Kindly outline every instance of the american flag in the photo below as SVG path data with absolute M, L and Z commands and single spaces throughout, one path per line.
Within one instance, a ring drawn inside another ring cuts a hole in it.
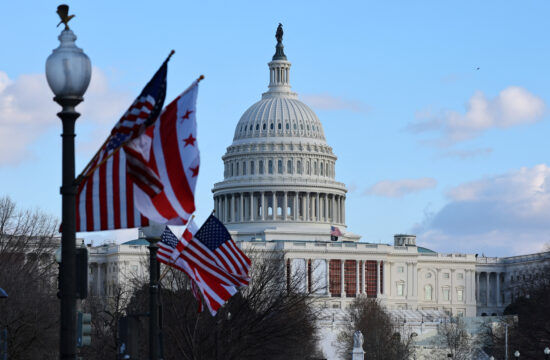
M 250 259 L 238 248 L 221 222 L 211 215 L 199 230 L 192 219 L 179 241 L 167 227 L 163 234 L 157 255 L 157 260 L 185 272 L 201 293 L 212 315 L 216 314 L 217 310 L 236 293 L 239 287 L 248 285 L 250 280 L 248 273 L 250 266 Z
M 135 204 L 141 214 L 150 220 L 162 224 L 182 225 L 186 223 L 195 209 L 194 193 L 199 171 L 200 159 L 197 140 L 196 109 L 196 103 L 198 92 L 198 84 L 202 76 L 164 109 L 158 120 L 139 137 L 130 142 L 125 148 L 127 156 L 132 158 L 132 171 L 128 174 L 134 180 Z
M 77 196 L 76 205 L 77 231 L 81 232 L 88 231 L 109 230 L 144 226 L 148 225 L 148 220 L 139 213 L 134 204 L 134 187 L 132 179 L 127 176 L 127 155 L 119 148 L 124 144 L 140 135 L 148 125 L 152 124 L 157 118 L 163 106 L 166 92 L 167 58 L 162 65 L 112 130 L 108 138 L 77 179 Z
M 339 228 L 334 226 L 331 226 L 330 231 L 330 235 L 336 237 L 341 236 L 343 235 Z

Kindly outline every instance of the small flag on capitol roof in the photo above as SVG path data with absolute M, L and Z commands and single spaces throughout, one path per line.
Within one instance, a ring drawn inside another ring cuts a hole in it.
M 330 230 L 331 240 L 333 241 L 337 241 L 339 236 L 341 236 L 343 235 L 339 228 L 335 226 L 331 226 Z

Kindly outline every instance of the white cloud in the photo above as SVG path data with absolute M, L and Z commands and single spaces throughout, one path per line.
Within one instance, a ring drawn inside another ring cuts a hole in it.
M 412 193 L 421 191 L 426 189 L 435 188 L 437 184 L 436 179 L 426 177 L 425 178 L 413 179 L 385 180 L 378 182 L 366 190 L 363 194 L 397 198 Z
M 550 166 L 542 164 L 529 168 L 524 168 L 504 174 L 490 177 L 457 186 L 448 192 L 450 202 L 416 229 L 422 238 L 443 249 L 450 244 L 453 248 L 469 252 L 475 251 L 480 248 L 492 249 L 494 255 L 531 252 L 540 250 L 545 243 L 550 243 Z
M 448 151 L 443 154 L 443 156 L 447 157 L 451 157 L 458 158 L 462 160 L 469 159 L 476 157 L 482 156 L 486 156 L 492 153 L 494 149 L 490 148 L 476 148 L 478 149 L 464 150 L 460 150 Z
M 470 139 L 478 136 L 483 132 L 493 128 L 504 128 L 533 123 L 541 120 L 545 110 L 545 105 L 542 99 L 523 88 L 515 86 L 510 86 L 501 91 L 495 98 L 489 99 L 479 90 L 469 100 L 464 113 L 450 110 L 438 116 L 426 112 L 416 115 L 420 120 L 407 126 L 408 130 L 417 133 L 433 131 L 442 134 L 439 143 L 450 144 Z
M 307 104 L 314 108 L 324 110 L 349 110 L 355 112 L 366 112 L 370 109 L 366 105 L 359 101 L 354 100 L 350 100 L 335 96 L 325 93 L 321 94 L 306 94 L 301 96 L 302 100 Z
M 61 109 L 52 99 L 53 95 L 47 84 L 44 74 L 25 74 L 12 81 L 5 72 L 0 71 L 0 165 L 15 165 L 26 159 L 30 155 L 29 146 L 48 130 L 54 127 L 61 129 L 61 122 L 55 114 Z M 126 93 L 109 88 L 106 75 L 99 68 L 93 68 L 91 84 L 85 95 L 85 101 L 76 108 L 83 115 L 77 120 L 77 124 L 86 124 L 94 128 L 102 128 L 102 134 L 106 135 L 125 109 L 129 104 L 130 98 Z M 94 144 L 101 141 L 94 136 Z

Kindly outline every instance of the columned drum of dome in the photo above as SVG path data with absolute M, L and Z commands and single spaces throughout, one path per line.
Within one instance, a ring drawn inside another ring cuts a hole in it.
M 218 217 L 239 240 L 261 239 L 266 240 L 330 240 L 330 226 L 335 225 L 345 231 L 345 202 L 347 189 L 344 184 L 335 180 L 335 163 L 337 159 L 326 142 L 322 124 L 314 112 L 298 98 L 297 94 L 291 91 L 290 80 L 290 63 L 283 52 L 282 31 L 280 26 L 277 33 L 276 52 L 269 64 L 269 78 L 268 91 L 262 94 L 262 98 L 245 111 L 236 127 L 232 144 L 222 158 L 224 162 L 224 181 L 214 184 L 214 208 Z M 346 234 L 343 239 L 357 241 L 359 237 L 353 234 Z

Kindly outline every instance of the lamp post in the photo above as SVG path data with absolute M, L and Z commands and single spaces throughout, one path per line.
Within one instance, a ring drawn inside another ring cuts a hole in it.
M 544 350 L 545 358 L 547 360 L 549 360 L 550 350 L 550 348 L 546 347 Z
M 89 84 L 91 76 L 91 64 L 87 55 L 75 45 L 76 35 L 66 26 L 66 19 L 64 29 L 59 36 L 60 45 L 51 53 L 46 62 L 46 75 L 48 83 L 55 96 L 54 100 L 62 107 L 62 111 L 57 114 L 61 120 L 63 128 L 62 137 L 62 185 L 60 190 L 62 197 L 62 262 L 60 268 L 60 307 L 61 313 L 60 336 L 60 358 L 74 360 L 76 356 L 77 333 L 76 328 L 77 323 L 76 318 L 76 237 L 75 206 L 76 186 L 74 182 L 75 174 L 74 128 L 75 122 L 80 114 L 75 111 L 75 107 L 83 100 L 83 96 Z
M 150 292 L 149 307 L 149 356 L 150 360 L 159 360 L 159 313 L 158 302 L 159 284 L 159 264 L 156 258 L 158 247 L 157 242 L 159 241 L 166 225 L 157 224 L 151 222 L 150 226 L 141 229 L 146 239 L 149 243 L 150 259 L 149 272 L 150 270 L 150 281 L 149 288 Z

